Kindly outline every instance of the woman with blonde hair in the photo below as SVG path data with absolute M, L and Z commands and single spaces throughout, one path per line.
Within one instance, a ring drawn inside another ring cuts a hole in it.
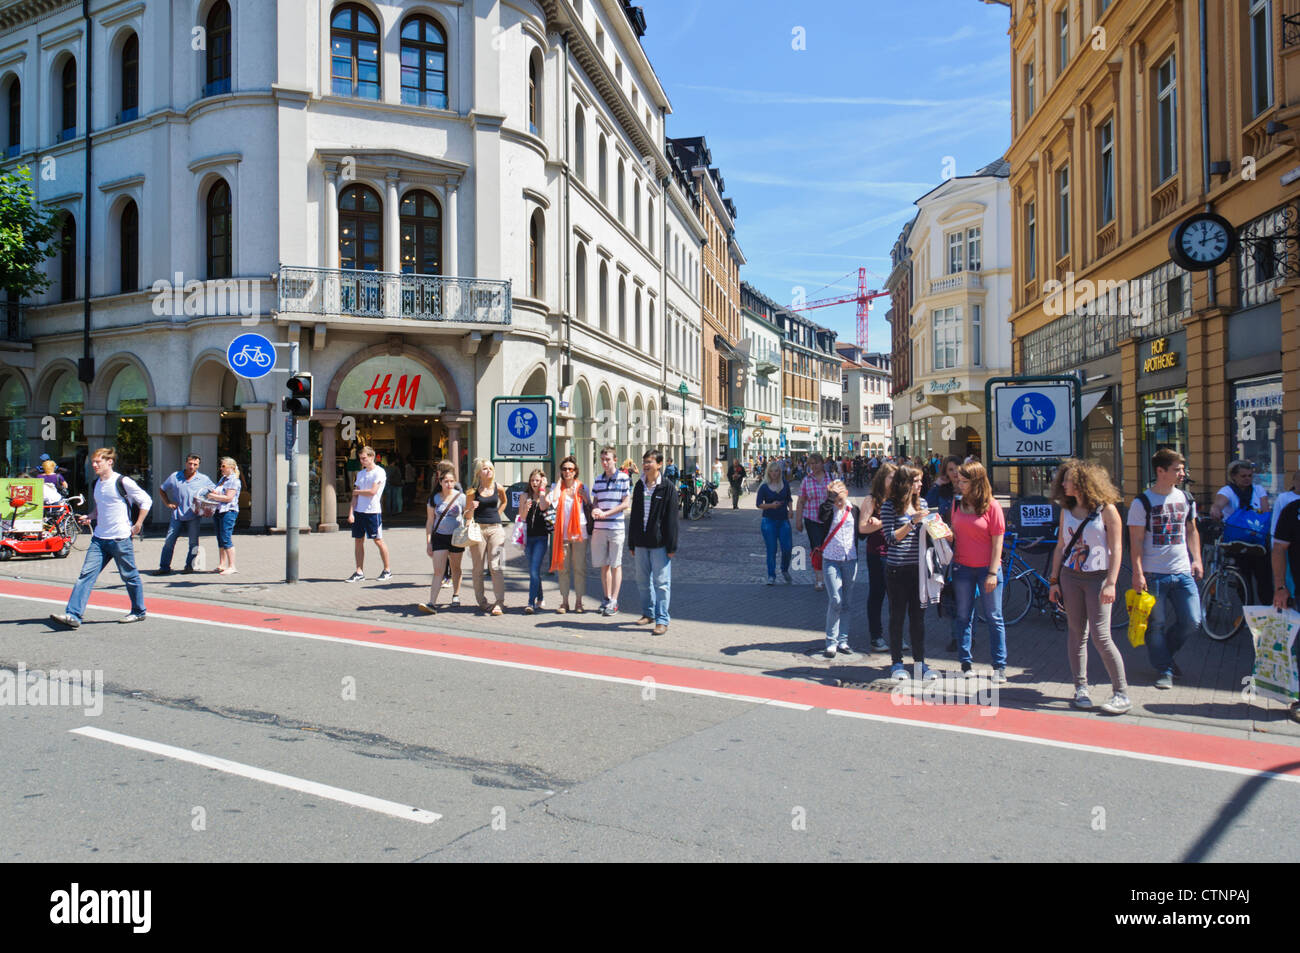
M 216 511 L 213 515 L 219 553 L 219 566 L 213 572 L 221 574 L 233 574 L 237 572 L 233 542 L 233 531 L 238 515 L 238 501 L 242 486 L 239 468 L 236 461 L 230 457 L 222 457 L 219 462 L 221 479 L 214 488 L 208 491 L 205 501 L 216 505 Z
M 583 599 L 585 595 L 588 530 L 585 510 L 593 505 L 590 495 L 578 478 L 578 464 L 574 456 L 567 456 L 560 462 L 560 480 L 554 484 L 549 496 L 549 503 L 556 511 L 550 570 L 556 572 L 561 601 L 556 613 L 569 612 L 569 596 L 571 584 L 576 596 L 573 612 L 584 613 Z
M 994 683 L 1006 682 L 1006 633 L 1002 610 L 1002 598 L 1005 581 L 1001 561 L 1006 524 L 1001 505 L 994 499 L 990 482 L 983 466 L 976 461 L 959 465 L 956 472 L 954 501 L 950 519 L 954 537 L 952 575 L 955 603 L 953 638 L 957 642 L 962 672 L 969 674 L 972 670 L 971 650 L 976 598 L 980 598 L 989 631 Z
M 1050 599 L 1064 607 L 1068 621 L 1068 655 L 1075 684 L 1074 707 L 1086 710 L 1094 707 L 1088 692 L 1087 651 L 1088 631 L 1112 681 L 1113 697 L 1100 708 L 1109 714 L 1121 714 L 1131 709 L 1123 660 L 1111 636 L 1111 620 L 1122 556 L 1123 534 L 1122 518 L 1116 504 L 1122 499 L 1105 470 L 1097 465 L 1068 458 L 1059 466 L 1051 492 L 1051 500 L 1062 508 L 1058 542 L 1052 558 Z
M 475 597 L 480 611 L 495 616 L 503 616 L 505 604 L 505 590 L 502 563 L 506 536 L 501 517 L 507 506 L 507 493 L 505 488 L 495 483 L 495 470 L 491 461 L 484 458 L 475 462 L 475 486 L 467 496 L 466 517 L 478 523 L 482 536 L 482 542 L 471 542 L 468 547 L 471 557 Z M 485 572 L 491 572 L 495 601 L 489 608 L 485 593 Z
M 777 461 L 772 461 L 767 466 L 764 483 L 759 487 L 756 497 L 756 507 L 762 511 L 760 526 L 766 549 L 767 585 L 775 585 L 776 553 L 779 545 L 781 552 L 781 571 L 785 584 L 792 584 L 793 580 L 789 570 L 792 556 L 792 537 L 790 525 L 790 511 L 792 503 L 792 494 L 788 482 L 784 479 L 782 465 Z

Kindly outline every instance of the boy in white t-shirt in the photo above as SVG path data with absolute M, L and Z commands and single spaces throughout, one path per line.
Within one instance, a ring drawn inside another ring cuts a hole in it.
M 349 582 L 364 581 L 364 542 L 367 537 L 376 541 L 383 563 L 383 570 L 377 578 L 381 582 L 391 579 L 389 550 L 382 538 L 382 499 L 387 479 L 385 470 L 375 464 L 375 452 L 370 446 L 362 447 L 359 456 L 361 469 L 357 471 L 349 506 L 348 522 L 352 527 L 356 565 L 354 573 L 344 581 Z

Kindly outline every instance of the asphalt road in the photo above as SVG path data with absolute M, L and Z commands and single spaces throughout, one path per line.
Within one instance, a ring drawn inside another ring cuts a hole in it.
M 80 707 L 0 704 L 6 770 L 0 774 L 0 859 L 8 861 L 387 861 L 636 860 L 1177 861 L 1187 859 L 1297 862 L 1300 848 L 1292 835 L 1300 800 L 1300 784 L 830 714 L 475 662 L 205 624 L 151 620 L 126 627 L 110 622 L 119 614 L 92 609 L 78 633 L 53 632 L 41 620 L 54 606 L 6 600 L 0 625 L 0 675 L 13 681 L 17 668 L 101 670 L 105 684 L 102 714 L 88 714 Z M 218 758 L 440 815 L 430 823 L 262 781 L 72 731 L 85 727 Z

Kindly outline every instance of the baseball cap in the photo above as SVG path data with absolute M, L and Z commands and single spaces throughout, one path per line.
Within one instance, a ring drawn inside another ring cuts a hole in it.
M 39 458 L 39 462 L 42 462 L 54 459 L 47 453 L 42 453 Z

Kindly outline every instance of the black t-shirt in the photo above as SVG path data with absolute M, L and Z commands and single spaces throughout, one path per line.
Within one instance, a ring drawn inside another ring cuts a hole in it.
M 1274 541 L 1288 543 L 1286 550 L 1293 580 L 1300 586 L 1300 500 L 1295 500 L 1288 504 L 1282 511 L 1278 519 Z M 1285 581 L 1279 580 L 1274 585 L 1281 585 Z

